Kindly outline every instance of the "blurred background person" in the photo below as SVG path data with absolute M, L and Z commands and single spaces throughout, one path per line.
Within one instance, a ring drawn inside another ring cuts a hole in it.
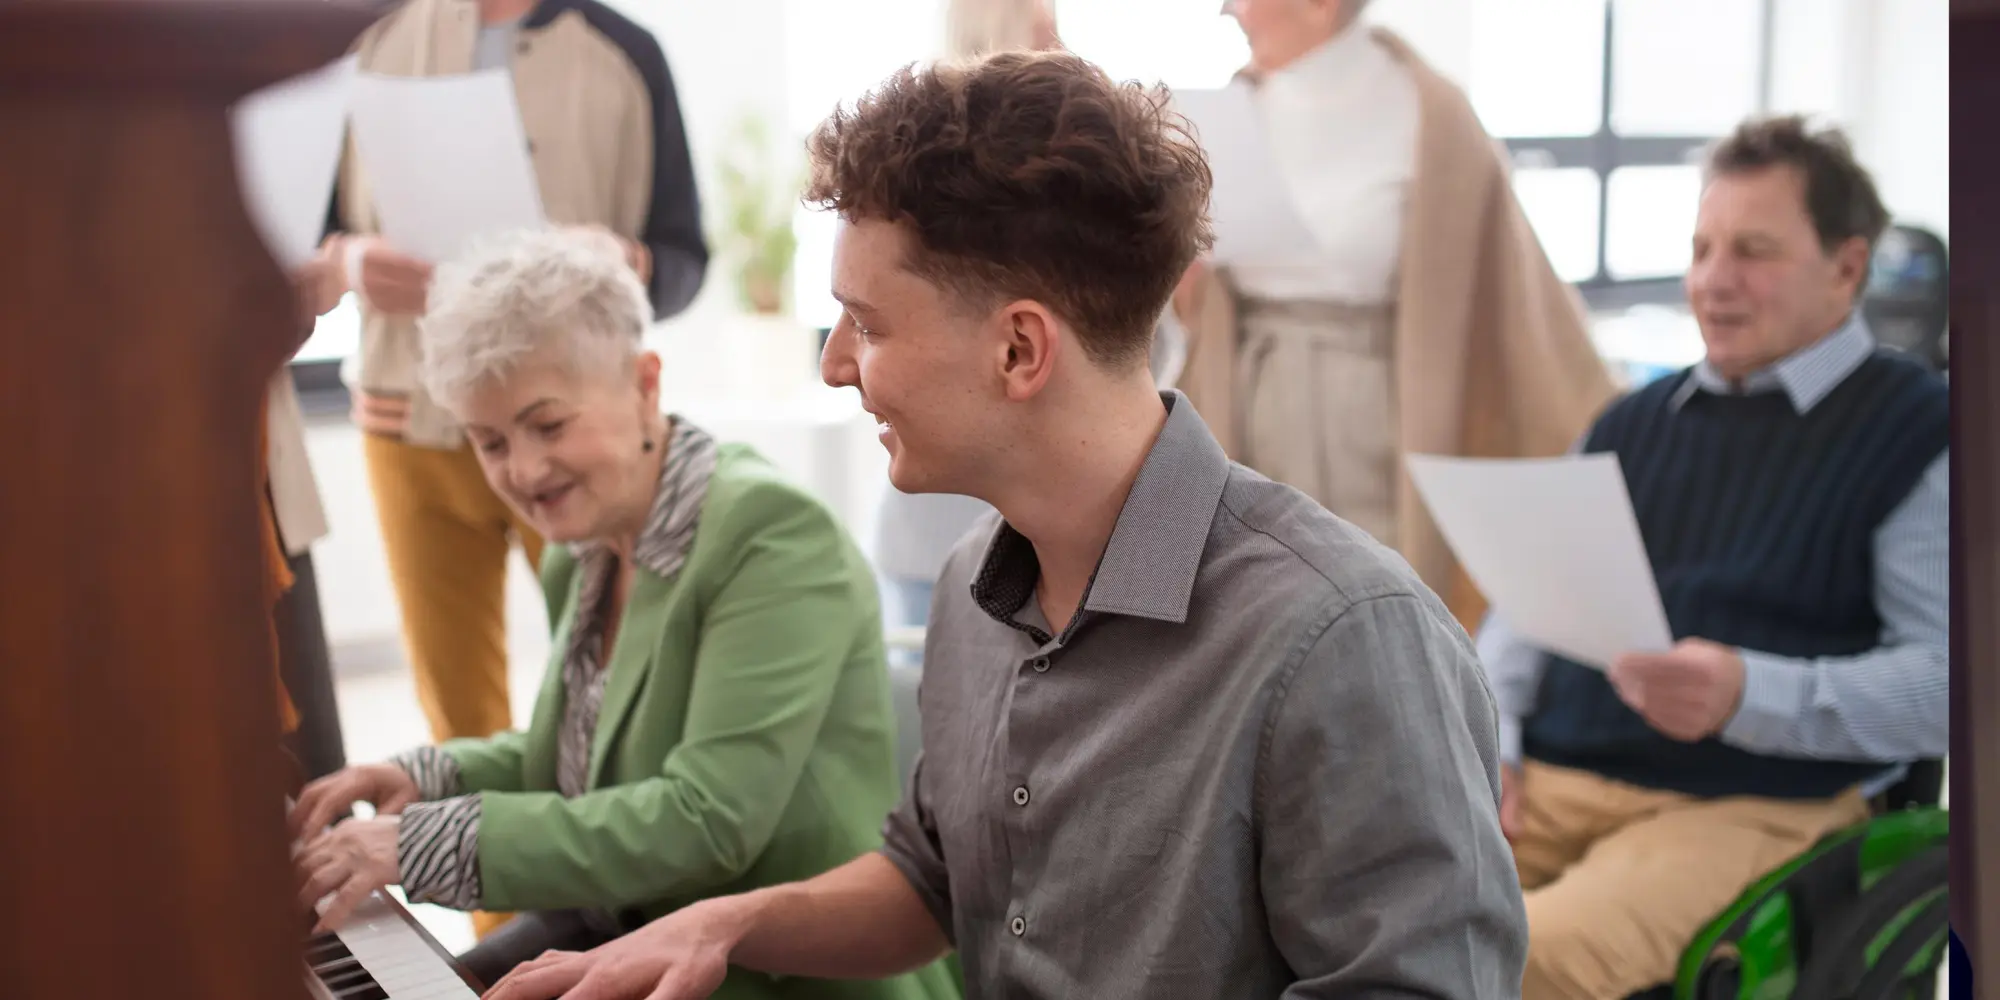
M 1710 152 L 1685 290 L 1706 344 L 1705 359 L 1622 399 L 1589 429 L 1578 450 L 1617 455 L 1675 642 L 1670 651 L 1627 651 L 1603 670 L 1527 641 L 1496 608 L 1477 642 L 1500 711 L 1501 815 L 1521 876 L 1531 936 L 1524 1000 L 1614 1000 L 1670 980 L 1688 943 L 1748 887 L 1835 831 L 1867 819 L 1871 803 L 1921 762 L 1945 756 L 1949 709 L 1949 400 L 1944 380 L 1911 355 L 1879 346 L 1859 305 L 1888 216 L 1869 172 L 1854 159 L 1846 135 L 1788 116 L 1748 121 Z
M 1582 303 L 1552 268 L 1509 183 L 1508 164 L 1458 86 L 1436 73 L 1398 36 L 1359 21 L 1367 0 L 1231 0 L 1222 8 L 1240 25 L 1252 58 L 1240 76 L 1251 81 L 1271 149 L 1300 215 L 1320 245 L 1316 257 L 1215 268 L 1197 263 L 1179 289 L 1172 312 L 1186 330 L 1187 358 L 1178 380 L 1234 458 L 1274 479 L 1294 486 L 1403 554 L 1469 629 L 1485 610 L 1401 469 L 1404 453 L 1513 457 L 1561 454 L 1614 394 L 1614 381 L 1590 338 Z

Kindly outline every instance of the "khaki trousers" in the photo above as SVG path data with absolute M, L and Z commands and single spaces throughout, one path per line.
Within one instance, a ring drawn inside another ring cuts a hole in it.
M 1245 299 L 1241 308 L 1242 346 L 1238 353 L 1238 425 L 1242 428 L 1243 464 L 1269 478 L 1301 490 L 1334 514 L 1358 526 L 1386 545 L 1397 546 L 1396 484 L 1400 466 L 1393 352 L 1394 316 L 1391 308 Z
M 492 492 L 470 447 L 446 450 L 423 447 L 375 434 L 363 434 L 365 456 L 392 583 L 400 608 L 405 648 L 421 705 L 436 741 L 489 736 L 510 728 L 505 613 L 507 561 L 512 543 L 518 539 L 531 565 L 538 566 L 543 540 Z M 473 913 L 474 928 L 482 938 L 507 920 L 504 914 Z
M 1619 1000 L 1670 980 L 1693 937 L 1753 883 L 1832 832 L 1867 818 L 1869 806 L 1856 789 L 1830 800 L 1704 799 L 1627 785 L 1591 773 L 1528 762 L 1524 766 L 1514 853 L 1525 899 L 1531 941 L 1522 1000 Z

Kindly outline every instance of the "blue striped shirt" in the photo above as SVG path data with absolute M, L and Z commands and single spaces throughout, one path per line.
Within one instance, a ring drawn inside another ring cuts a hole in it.
M 1875 603 L 1884 624 L 1879 646 L 1859 656 L 1800 660 L 1743 650 L 1745 681 L 1740 703 L 1718 738 L 1744 751 L 1779 757 L 1897 762 L 1945 756 L 1948 739 L 1948 452 L 1938 455 L 1918 484 L 1878 528 L 1875 537 Z M 1733 385 L 1703 361 L 1676 397 L 1676 407 L 1698 392 L 1739 393 L 1784 392 L 1800 413 L 1810 411 L 1874 352 L 1876 342 L 1857 312 L 1834 333 Z M 1515 633 L 1497 608 L 1480 629 L 1477 651 L 1490 676 L 1500 714 L 1500 749 L 1504 761 L 1520 763 L 1522 720 L 1532 714 L 1547 654 Z M 1863 790 L 1872 795 L 1899 780 L 1904 769 L 1895 768 Z

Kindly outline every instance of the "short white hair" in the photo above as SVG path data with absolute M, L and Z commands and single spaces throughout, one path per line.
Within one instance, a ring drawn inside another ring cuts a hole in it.
M 426 315 L 419 321 L 423 383 L 432 398 L 446 404 L 479 387 L 505 378 L 528 359 L 557 363 L 576 376 L 616 375 L 642 351 L 642 336 L 654 318 L 645 289 L 627 263 L 617 241 L 599 230 L 549 228 L 508 232 L 482 239 L 460 256 L 436 268 L 428 294 Z

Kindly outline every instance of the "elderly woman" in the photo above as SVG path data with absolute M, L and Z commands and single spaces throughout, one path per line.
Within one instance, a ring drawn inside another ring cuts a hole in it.
M 462 957 L 471 972 L 489 982 L 544 950 L 589 948 L 697 899 L 815 875 L 873 849 L 898 793 L 879 604 L 869 565 L 828 510 L 746 447 L 718 443 L 686 419 L 661 415 L 659 357 L 641 347 L 651 317 L 644 289 L 613 247 L 592 231 L 555 230 L 509 235 L 438 271 L 422 331 L 427 389 L 467 428 L 490 486 L 553 544 L 542 565 L 555 649 L 528 730 L 416 749 L 380 764 L 351 767 L 308 786 L 291 816 L 304 903 L 320 905 L 322 926 L 335 926 L 374 888 L 399 883 L 411 900 L 521 914 Z M 937 966 L 891 981 L 830 986 L 824 995 L 898 1000 L 955 995 L 946 970 Z M 801 984 L 737 971 L 715 995 L 724 998 L 796 997 Z M 325 826 L 359 800 L 374 803 L 377 816 Z

